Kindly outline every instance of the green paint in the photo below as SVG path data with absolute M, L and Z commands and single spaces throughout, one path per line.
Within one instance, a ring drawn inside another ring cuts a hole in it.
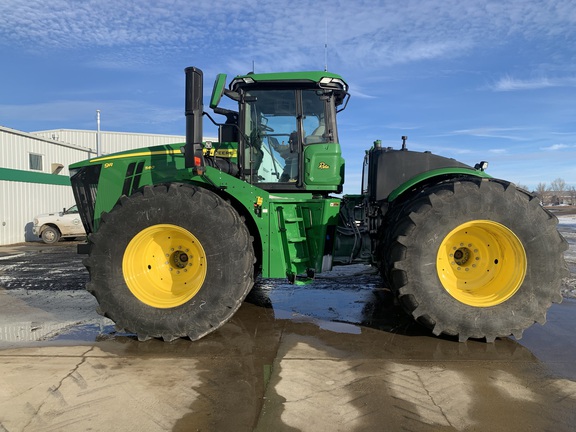
M 392 191 L 388 197 L 389 202 L 393 201 L 406 191 L 418 184 L 433 177 L 445 176 L 468 175 L 485 178 L 493 178 L 483 171 L 473 169 L 459 168 L 442 168 L 425 172 L 414 177 L 405 182 L 393 191 Z
M 234 79 L 251 79 L 255 82 L 281 81 L 286 82 L 307 81 L 317 83 L 323 78 L 332 78 L 344 81 L 340 75 L 334 73 L 322 71 L 311 71 L 307 72 L 287 72 L 275 73 L 255 74 L 239 75 Z
M 225 89 L 227 74 L 218 74 L 214 84 L 210 105 L 210 108 L 214 109 L 218 106 Z
M 324 144 L 312 144 L 304 147 L 304 180 L 307 190 L 330 190 L 340 192 L 344 181 L 344 160 L 341 155 L 341 148 L 339 143 L 328 143 Z

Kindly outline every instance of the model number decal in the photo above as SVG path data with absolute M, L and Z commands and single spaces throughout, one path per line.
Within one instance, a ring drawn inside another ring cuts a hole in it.
M 237 150 L 235 149 L 216 149 L 212 148 L 210 149 L 204 149 L 203 151 L 204 155 L 220 157 L 225 158 L 236 158 L 237 156 Z

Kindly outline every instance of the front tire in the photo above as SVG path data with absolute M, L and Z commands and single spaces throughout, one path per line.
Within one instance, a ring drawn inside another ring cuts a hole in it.
M 47 226 L 42 232 L 41 234 L 41 238 L 44 243 L 48 244 L 52 244 L 57 243 L 60 239 L 61 235 L 59 230 L 56 228 L 51 226 Z
M 424 189 L 414 197 L 393 209 L 389 214 L 380 256 L 385 257 L 382 271 L 403 306 L 414 318 L 428 327 L 437 335 L 446 334 L 458 337 L 461 342 L 471 338 L 484 338 L 491 342 L 497 337 L 512 335 L 520 339 L 523 331 L 535 322 L 545 323 L 545 314 L 553 302 L 561 302 L 560 287 L 562 278 L 566 270 L 563 254 L 568 245 L 556 229 L 557 218 L 541 207 L 538 199 L 508 183 L 499 180 L 468 178 L 448 181 Z
M 121 199 L 110 213 L 103 215 L 99 231 L 89 236 L 90 256 L 84 262 L 90 273 L 90 281 L 86 287 L 98 300 L 100 313 L 112 319 L 120 329 L 137 334 L 140 340 L 156 337 L 169 341 L 183 336 L 196 340 L 220 327 L 234 314 L 253 285 L 253 266 L 255 261 L 252 240 L 245 224 L 234 208 L 217 195 L 205 189 L 181 184 L 146 186 L 142 191 Z

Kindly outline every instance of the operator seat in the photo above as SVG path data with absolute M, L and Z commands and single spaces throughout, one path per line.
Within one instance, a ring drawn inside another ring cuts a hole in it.
M 321 124 L 313 131 L 311 135 L 307 136 L 304 140 L 306 144 L 321 143 L 326 141 L 324 135 L 325 129 L 325 125 Z

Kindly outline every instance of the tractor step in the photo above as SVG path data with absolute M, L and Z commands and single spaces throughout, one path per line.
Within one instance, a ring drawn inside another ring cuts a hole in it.
M 302 213 L 307 209 L 302 209 L 298 203 L 284 203 L 277 207 L 279 227 L 278 227 L 282 237 L 284 245 L 283 249 L 286 266 L 286 273 L 291 283 L 304 279 L 309 279 L 309 269 L 314 267 L 311 257 L 310 244 L 309 245 L 307 220 Z M 308 273 L 305 277 L 295 276 L 304 272 Z
M 306 274 L 304 275 L 297 275 L 293 273 L 289 272 L 286 275 L 289 282 L 290 283 L 296 285 L 307 285 L 313 282 L 314 280 L 315 274 L 315 270 L 310 268 L 306 270 Z

